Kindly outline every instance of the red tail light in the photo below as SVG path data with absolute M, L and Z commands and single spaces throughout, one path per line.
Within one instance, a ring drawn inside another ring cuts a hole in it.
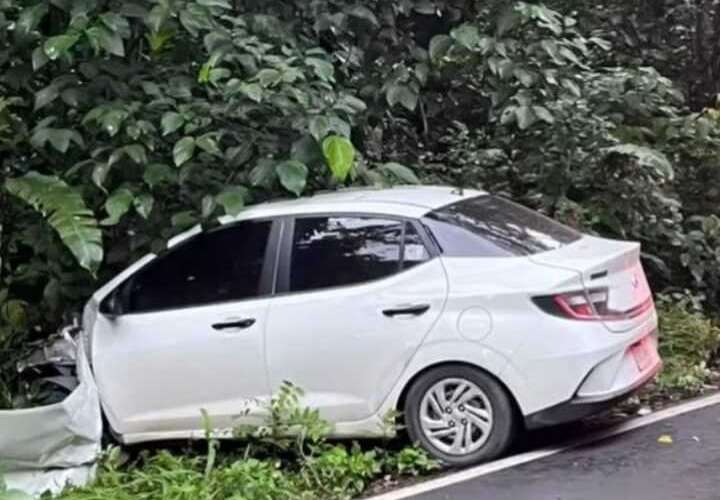
M 591 289 L 593 290 L 566 293 L 550 296 L 537 297 L 532 300 L 543 310 L 554 315 L 576 320 L 591 321 L 614 321 L 630 319 L 639 316 L 655 306 L 651 294 L 638 305 L 628 310 L 622 311 L 613 310 L 608 306 L 609 292 L 607 288 Z

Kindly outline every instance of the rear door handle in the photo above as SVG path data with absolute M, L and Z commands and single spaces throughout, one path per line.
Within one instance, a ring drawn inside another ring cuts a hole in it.
M 232 329 L 244 329 L 248 328 L 253 325 L 257 321 L 253 318 L 247 318 L 245 319 L 235 320 L 226 322 L 216 323 L 211 325 L 213 329 L 217 330 Z
M 430 308 L 430 304 L 414 304 L 416 305 L 400 306 L 396 308 L 386 309 L 381 312 L 388 317 L 393 317 L 402 315 L 406 315 L 419 316 L 427 312 Z

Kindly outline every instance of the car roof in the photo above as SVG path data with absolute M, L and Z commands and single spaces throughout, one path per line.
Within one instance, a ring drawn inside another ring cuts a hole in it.
M 385 188 L 348 188 L 327 192 L 322 192 L 309 196 L 286 200 L 272 201 L 246 207 L 236 216 L 224 215 L 217 220 L 223 225 L 239 221 L 292 215 L 338 213 L 356 213 L 386 215 L 414 218 L 419 218 L 434 209 L 465 199 L 487 194 L 484 191 L 446 186 L 432 186 L 402 185 Z M 202 228 L 199 224 L 168 240 L 167 247 L 169 248 L 201 232 Z
M 339 212 L 393 215 L 414 218 L 420 217 L 432 210 L 464 199 L 486 194 L 482 191 L 471 189 L 463 189 L 446 186 L 413 186 L 403 185 L 389 188 L 354 188 L 318 193 L 310 196 L 293 199 L 268 202 L 250 206 L 236 216 L 224 216 L 219 221 L 224 224 L 242 220 L 290 215 Z

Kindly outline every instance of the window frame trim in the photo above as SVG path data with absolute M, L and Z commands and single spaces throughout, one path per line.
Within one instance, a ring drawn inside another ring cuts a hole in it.
M 137 270 L 125 280 L 120 283 L 109 293 L 104 297 L 99 306 L 99 313 L 104 314 L 109 314 L 102 310 L 102 306 L 112 296 L 117 293 L 122 295 L 121 299 L 122 312 L 117 316 L 137 316 L 147 314 L 165 313 L 195 308 L 236 303 L 241 303 L 272 298 L 275 293 L 278 260 L 280 252 L 280 242 L 285 222 L 283 217 L 267 217 L 239 220 L 231 223 L 218 226 L 205 230 L 171 247 L 167 247 L 157 253 L 156 257 Z M 129 291 L 123 292 L 123 288 L 134 281 L 140 273 L 154 263 L 193 241 L 199 236 L 230 229 L 244 223 L 255 223 L 258 222 L 271 222 L 267 244 L 264 255 L 257 296 L 238 299 L 198 303 L 177 307 L 170 307 L 150 309 L 141 311 L 127 311 L 129 300 Z
M 425 228 L 419 219 L 395 214 L 339 211 L 317 212 L 300 213 L 283 216 L 283 232 L 279 247 L 279 257 L 274 296 L 280 296 L 295 295 L 305 293 L 315 293 L 361 286 L 382 281 L 399 275 L 428 263 L 440 256 L 438 249 L 430 239 Z M 290 291 L 290 281 L 293 243 L 296 219 L 306 219 L 308 218 L 359 218 L 382 219 L 404 223 L 400 249 L 400 259 L 398 263 L 398 269 L 395 273 L 375 279 L 349 284 L 332 286 L 314 289 Z M 404 237 L 406 229 L 406 224 L 411 224 L 418 234 L 429 257 L 425 262 L 408 269 L 404 269 Z

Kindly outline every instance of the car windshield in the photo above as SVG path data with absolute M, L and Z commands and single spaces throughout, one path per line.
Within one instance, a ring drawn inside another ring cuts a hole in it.
M 501 198 L 488 195 L 484 195 L 451 204 L 428 213 L 424 218 L 424 223 L 428 226 L 444 254 L 454 256 L 497 257 L 530 255 L 556 249 L 577 240 L 581 237 L 580 233 L 541 214 Z

